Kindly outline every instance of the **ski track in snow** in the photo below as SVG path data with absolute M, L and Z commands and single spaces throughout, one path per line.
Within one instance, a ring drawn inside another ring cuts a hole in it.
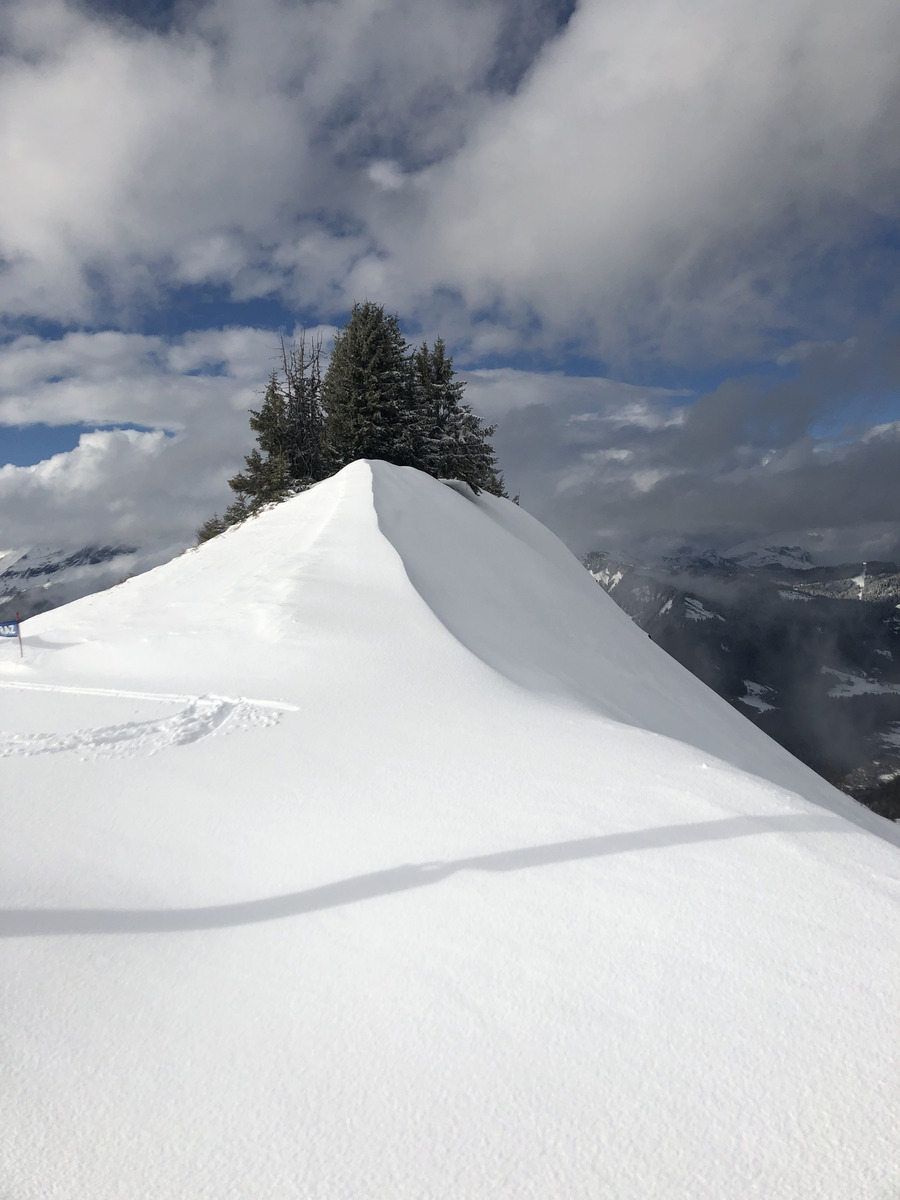
M 272 702 L 213 696 L 178 696 L 96 689 L 4 683 L 0 686 L 79 694 L 105 695 L 170 703 L 187 702 L 181 710 L 171 716 L 154 720 L 134 721 L 100 727 L 78 729 L 69 733 L 0 733 L 0 758 L 19 756 L 27 757 L 70 752 L 83 759 L 115 759 L 154 755 L 168 748 L 193 743 L 210 736 L 219 736 L 277 724 L 283 711 L 296 711 L 295 706 Z
M 212 694 L 201 696 L 178 693 L 162 693 L 78 686 L 33 683 L 21 681 L 0 681 L 0 688 L 78 695 L 104 696 L 119 698 L 155 701 L 163 703 L 180 703 L 205 699 L 227 701 L 237 704 L 250 704 L 256 707 L 271 709 L 278 711 L 299 711 L 298 706 L 286 702 L 225 696 Z

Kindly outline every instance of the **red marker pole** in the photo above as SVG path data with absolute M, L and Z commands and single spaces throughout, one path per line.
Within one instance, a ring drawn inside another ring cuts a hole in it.
M 19 620 L 19 614 L 17 611 L 16 615 L 17 633 L 20 646 L 20 657 L 24 658 L 24 653 L 22 641 L 20 621 Z

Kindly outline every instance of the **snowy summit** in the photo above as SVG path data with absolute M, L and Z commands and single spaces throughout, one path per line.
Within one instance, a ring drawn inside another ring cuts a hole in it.
M 826 785 L 663 653 L 619 609 L 553 535 L 510 502 L 446 486 L 412 470 L 359 460 L 331 479 L 153 571 L 25 622 L 23 660 L 14 641 L 0 642 L 5 1072 L 0 1101 L 2 1192 L 21 1200 L 52 1196 L 109 1200 L 253 1197 L 689 1200 L 886 1197 L 899 1187 L 893 1126 L 898 1108 L 898 830 Z

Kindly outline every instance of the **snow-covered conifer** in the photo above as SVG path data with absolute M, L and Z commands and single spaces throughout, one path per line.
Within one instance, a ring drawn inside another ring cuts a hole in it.
M 415 386 L 420 396 L 420 407 L 427 415 L 428 431 L 419 465 L 424 470 L 438 478 L 454 478 L 469 483 L 477 492 L 482 489 L 497 495 L 504 495 L 502 476 L 497 472 L 497 457 L 489 440 L 497 426 L 483 426 L 481 420 L 462 399 L 466 383 L 454 378 L 453 359 L 447 355 L 444 341 L 437 337 L 431 350 L 425 342 L 414 355 L 413 364 Z
M 251 410 L 250 427 L 256 434 L 257 446 L 245 458 L 245 469 L 227 482 L 238 498 L 225 512 L 225 524 L 234 524 L 265 504 L 279 501 L 321 479 L 327 474 L 324 457 L 324 417 L 320 401 L 322 381 L 320 367 L 321 339 L 308 346 L 302 334 L 298 341 L 289 345 L 281 340 L 282 373 L 272 370 L 260 410 Z
M 326 412 L 326 437 L 332 468 L 337 469 L 359 458 L 381 459 L 399 465 L 419 466 L 423 441 L 427 434 L 427 421 L 417 402 L 418 394 L 414 386 L 408 346 L 400 330 L 398 317 L 385 313 L 382 305 L 367 301 L 354 304 L 350 320 L 336 336 L 330 363 L 324 378 L 323 401 Z

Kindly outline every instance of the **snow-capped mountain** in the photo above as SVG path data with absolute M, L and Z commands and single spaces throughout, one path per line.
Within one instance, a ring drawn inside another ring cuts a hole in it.
M 738 546 L 726 551 L 723 557 L 727 560 L 746 568 L 774 567 L 805 571 L 813 568 L 814 564 L 810 554 L 801 546 L 782 546 Z
M 653 568 L 620 562 L 598 553 L 584 560 L 598 582 L 655 641 L 789 750 L 867 803 L 892 816 L 900 815 L 893 780 L 900 778 L 900 574 L 895 563 L 854 563 L 828 567 L 814 566 L 798 547 L 778 547 L 734 557 L 679 556 Z M 852 687 L 836 683 L 843 676 L 856 681 Z
M 892 1129 L 900 1088 L 892 1060 L 900 986 L 897 943 L 900 830 L 830 787 L 669 658 L 616 607 L 554 536 L 510 502 L 458 492 L 409 469 L 364 462 L 155 570 L 24 623 L 25 658 L 0 657 L 4 836 L 0 841 L 3 946 L 4 1086 L 0 1091 L 2 1185 L 9 1196 L 163 1200 L 179 1197 L 602 1198 L 667 1200 L 815 1196 L 823 1200 L 882 1200 L 897 1177 Z
M 114 585 L 131 576 L 152 568 L 168 560 L 181 550 L 182 546 L 166 546 L 141 549 L 131 546 L 88 546 L 75 549 L 62 549 L 40 546 L 0 553 L 0 621 L 10 621 L 18 611 L 22 620 Z
M 665 568 L 673 572 L 686 572 L 716 570 L 731 571 L 734 566 L 732 560 L 711 549 L 699 550 L 694 547 L 687 545 L 670 555 L 663 558 L 662 562 Z
M 810 554 L 802 546 L 766 545 L 751 543 L 742 543 L 722 553 L 712 549 L 701 549 L 688 545 L 661 559 L 661 566 L 669 572 L 702 573 L 717 570 L 730 574 L 737 568 L 749 569 L 771 567 L 794 570 L 809 570 L 815 565 Z

